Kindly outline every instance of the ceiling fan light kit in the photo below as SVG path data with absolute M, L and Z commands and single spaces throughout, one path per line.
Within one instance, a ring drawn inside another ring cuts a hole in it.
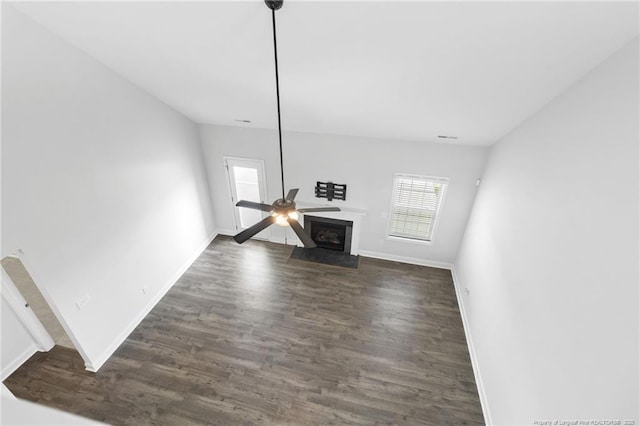
M 276 200 L 270 205 L 251 201 L 241 200 L 236 203 L 237 207 L 249 208 L 263 211 L 271 214 L 257 223 L 235 235 L 234 240 L 241 244 L 274 223 L 283 226 L 290 226 L 302 242 L 305 248 L 313 248 L 317 246 L 312 238 L 306 233 L 298 221 L 299 213 L 314 212 L 330 212 L 341 211 L 336 207 L 332 207 L 300 209 L 296 209 L 295 198 L 299 189 L 292 189 L 285 195 L 282 138 L 280 104 L 279 83 L 277 51 L 275 11 L 281 8 L 284 0 L 265 0 L 265 4 L 272 10 L 272 20 L 276 84 L 276 91 L 280 161 L 282 198 Z

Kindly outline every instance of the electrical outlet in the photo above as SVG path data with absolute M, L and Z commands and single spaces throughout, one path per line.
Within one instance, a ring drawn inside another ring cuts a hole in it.
M 76 305 L 78 309 L 78 310 L 82 310 L 83 307 L 91 300 L 91 296 L 89 294 L 85 294 L 85 295 L 76 301 Z
M 149 290 L 148 286 L 146 286 L 142 288 L 142 293 L 146 295 L 147 294 Z
M 465 288 L 465 291 L 468 296 L 470 293 L 470 292 L 469 288 Z

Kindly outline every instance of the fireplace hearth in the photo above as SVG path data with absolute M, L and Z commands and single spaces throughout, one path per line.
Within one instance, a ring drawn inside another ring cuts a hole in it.
M 310 236 L 319 247 L 326 249 L 342 252 L 349 254 L 351 250 L 353 223 L 354 222 L 350 221 L 306 215 L 304 217 L 304 228 L 308 231 Z

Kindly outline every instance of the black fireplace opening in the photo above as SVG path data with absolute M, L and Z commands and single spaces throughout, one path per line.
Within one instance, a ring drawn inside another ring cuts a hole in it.
M 304 220 L 304 227 L 307 231 L 318 247 L 348 253 L 351 251 L 351 245 L 353 222 L 349 221 L 327 218 L 305 215 Z

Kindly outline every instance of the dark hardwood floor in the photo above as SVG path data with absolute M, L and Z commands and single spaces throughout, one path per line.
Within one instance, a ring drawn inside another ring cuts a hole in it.
M 115 425 L 264 424 L 312 425 L 317 424 L 427 424 L 436 425 L 483 424 L 483 419 L 451 276 L 449 271 L 361 257 L 359 270 L 336 267 L 289 259 L 292 247 L 252 240 L 240 246 L 228 237 L 217 237 L 97 374 L 85 371 L 81 358 L 73 351 L 58 346 L 48 353 L 36 354 L 4 382 L 16 396 Z

